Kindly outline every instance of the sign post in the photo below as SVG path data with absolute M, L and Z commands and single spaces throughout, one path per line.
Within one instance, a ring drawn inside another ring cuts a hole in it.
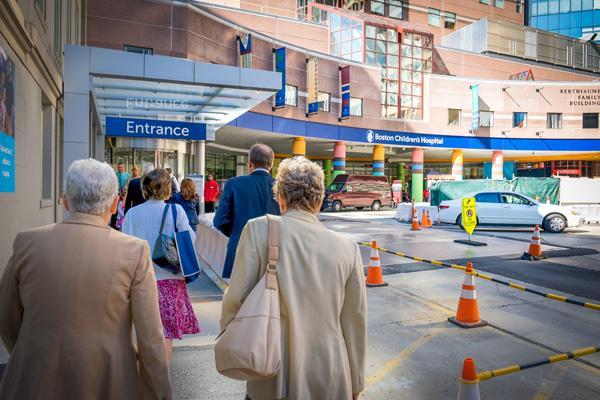
M 476 200 L 472 197 L 468 198 L 462 198 L 462 207 L 461 222 L 463 229 L 467 232 L 468 240 L 454 240 L 454 242 L 475 246 L 487 246 L 487 243 L 473 241 L 471 237 L 477 225 Z

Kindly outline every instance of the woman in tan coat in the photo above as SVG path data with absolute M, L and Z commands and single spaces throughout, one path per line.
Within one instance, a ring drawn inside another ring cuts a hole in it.
M 320 167 L 302 157 L 285 160 L 280 164 L 274 189 L 282 211 L 279 258 L 277 272 L 280 291 L 282 334 L 282 365 L 277 376 L 271 380 L 247 382 L 248 397 L 253 400 L 272 399 L 296 399 L 345 400 L 355 398 L 363 390 L 366 346 L 366 298 L 362 260 L 357 244 L 325 228 L 317 218 L 324 195 L 324 176 Z M 231 282 L 223 301 L 221 328 L 225 327 L 235 316 L 244 300 L 265 272 L 267 264 L 268 221 L 265 216 L 248 222 L 242 234 L 236 255 Z

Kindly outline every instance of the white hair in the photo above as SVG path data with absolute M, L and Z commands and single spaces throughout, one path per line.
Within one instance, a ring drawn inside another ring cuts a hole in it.
M 71 212 L 75 212 L 101 216 L 109 212 L 115 197 L 118 191 L 118 184 L 115 171 L 106 163 L 91 159 L 75 160 L 69 167 L 66 175 L 65 184 L 65 194 L 68 201 Z
M 142 165 L 142 175 L 146 175 L 154 170 L 155 168 L 153 164 L 149 162 L 143 162 Z

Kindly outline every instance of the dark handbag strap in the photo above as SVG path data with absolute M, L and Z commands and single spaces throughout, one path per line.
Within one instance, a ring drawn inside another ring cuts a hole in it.
M 176 205 L 174 204 L 172 204 L 171 207 L 172 214 L 175 231 L 176 232 L 178 232 L 177 223 L 177 214 Z
M 169 204 L 166 204 L 163 212 L 160 229 L 159 231 L 159 235 L 163 233 L 164 226 L 166 218 L 167 212 L 168 212 Z
M 281 221 L 275 216 L 267 214 L 268 224 L 268 249 L 267 253 L 268 259 L 267 274 L 266 285 L 268 289 L 277 289 L 278 286 L 276 278 L 277 268 L 277 264 L 279 256 L 280 240 L 280 225 Z

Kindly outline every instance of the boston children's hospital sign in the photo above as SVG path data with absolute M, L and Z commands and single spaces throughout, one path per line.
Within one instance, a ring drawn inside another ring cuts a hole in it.
M 368 143 L 378 143 L 420 146 L 444 146 L 444 138 L 439 136 L 429 135 L 408 134 L 404 133 L 403 134 L 381 133 L 371 130 L 367 130 L 366 137 Z
M 111 117 L 106 116 L 106 135 L 110 136 L 159 139 L 190 140 L 206 140 L 206 125 L 202 123 L 192 123 L 188 122 L 142 119 Z

